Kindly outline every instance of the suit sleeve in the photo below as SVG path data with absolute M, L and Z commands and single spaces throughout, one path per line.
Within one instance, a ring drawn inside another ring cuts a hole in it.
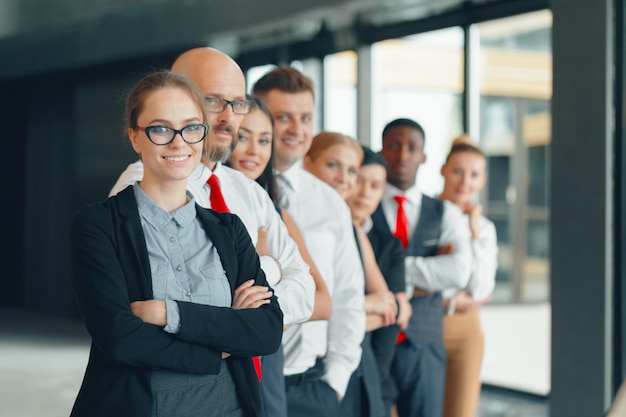
M 80 211 L 74 218 L 71 231 L 71 247 L 73 262 L 73 282 L 78 303 L 94 345 L 109 361 L 138 367 L 161 368 L 190 373 L 214 374 L 219 372 L 221 361 L 221 351 L 209 347 L 184 342 L 163 331 L 160 327 L 146 323 L 133 314 L 130 306 L 129 283 L 145 279 L 139 272 L 139 254 L 126 252 L 121 253 L 113 229 L 110 211 L 102 205 L 94 205 Z M 132 259 L 126 258 L 124 265 L 132 264 L 135 268 L 125 267 L 121 261 L 122 257 L 136 257 Z
M 397 293 L 406 291 L 405 280 L 405 275 L 404 254 L 400 240 L 392 236 L 391 235 L 386 243 L 388 245 L 387 249 L 389 258 L 385 265 L 380 267 L 385 278 L 390 291 Z
M 379 259 L 381 270 L 387 282 L 389 288 L 393 293 L 405 292 L 404 255 L 400 240 L 390 235 L 387 237 L 381 237 L 384 251 L 380 252 L 386 259 Z M 396 339 L 400 330 L 396 324 L 380 328 L 372 332 L 371 339 L 372 350 L 373 350 L 381 381 L 387 382 L 391 374 L 391 367 L 395 352 Z
M 283 323 L 283 316 L 276 297 L 272 296 L 269 304 L 253 309 L 243 309 L 237 310 L 226 307 L 218 307 L 178 301 L 181 321 L 181 327 L 177 338 L 186 342 L 210 346 L 215 349 L 239 356 L 267 355 L 277 351 L 281 342 Z M 234 257 L 237 268 L 234 288 L 251 278 L 255 278 L 255 285 L 268 286 L 264 274 L 260 268 L 258 257 L 247 232 L 240 219 L 232 214 L 227 216 L 222 214 L 222 218 L 228 219 L 229 223 L 224 232 L 231 232 L 233 244 L 232 248 L 217 248 L 223 263 L 229 256 Z M 226 250 L 233 251 L 229 255 Z

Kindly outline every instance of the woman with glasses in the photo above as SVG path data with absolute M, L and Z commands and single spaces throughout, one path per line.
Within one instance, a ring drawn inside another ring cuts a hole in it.
M 72 416 L 178 416 L 264 416 L 259 386 L 251 357 L 274 353 L 279 348 L 282 332 L 282 313 L 260 270 L 258 256 L 239 217 L 200 208 L 186 189 L 187 178 L 200 162 L 208 127 L 203 98 L 193 83 L 183 76 L 166 71 L 149 74 L 135 85 L 126 100 L 126 124 L 130 142 L 144 163 L 143 179 L 104 202 L 85 206 L 74 218 L 71 235 L 75 291 L 92 343 L 89 361 L 82 385 L 72 411 Z

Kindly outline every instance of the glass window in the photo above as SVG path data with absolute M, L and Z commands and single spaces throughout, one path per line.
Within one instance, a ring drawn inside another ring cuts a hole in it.
M 381 133 L 386 124 L 395 118 L 410 118 L 421 124 L 426 133 L 425 148 L 427 159 L 418 172 L 417 184 L 426 194 L 435 195 L 439 193 L 443 185 L 440 170 L 453 139 L 462 133 L 463 58 L 464 34 L 462 28 L 454 27 L 397 39 L 389 40 L 377 43 L 372 46 L 372 133 L 371 144 L 374 151 L 381 148 Z
M 548 10 L 477 24 L 480 39 L 479 89 L 480 93 L 480 144 L 488 157 L 490 178 L 483 198 L 488 216 L 498 224 L 498 235 L 507 237 L 501 240 L 500 263 L 495 301 L 547 301 L 549 284 L 549 233 L 549 204 L 548 200 L 550 127 L 551 121 L 550 109 L 552 65 L 551 46 L 551 15 Z
M 252 88 L 257 81 L 264 75 L 268 72 L 275 68 L 277 66 L 271 64 L 265 65 L 249 68 L 246 73 L 246 78 L 247 90 L 250 95 L 252 92 Z
M 479 40 L 478 75 L 471 78 L 479 80 L 479 127 L 475 128 L 480 144 L 488 159 L 488 180 L 486 188 L 481 197 L 486 216 L 495 223 L 499 246 L 496 286 L 492 301 L 480 311 L 485 337 L 485 352 L 481 377 L 485 383 L 546 396 L 550 391 L 550 322 L 549 279 L 550 273 L 549 228 L 550 215 L 549 194 L 551 123 L 550 103 L 552 91 L 551 12 L 542 11 L 476 24 Z
M 356 106 L 357 102 L 357 54 L 353 51 L 346 51 L 326 56 L 324 60 L 324 130 L 340 132 L 351 136 L 357 138 L 357 110 Z

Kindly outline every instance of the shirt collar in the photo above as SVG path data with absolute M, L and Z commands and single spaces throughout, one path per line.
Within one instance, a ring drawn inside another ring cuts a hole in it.
M 160 231 L 169 223 L 173 220 L 180 226 L 185 226 L 194 220 L 196 215 L 195 204 L 195 200 L 191 194 L 187 191 L 188 202 L 183 206 L 171 214 L 165 211 L 152 200 L 139 185 L 137 181 L 133 186 L 134 192 L 138 207 L 139 213 L 149 225 L 150 224 L 155 230 Z
M 299 160 L 286 170 L 282 172 L 275 171 L 275 175 L 282 176 L 285 181 L 293 190 L 293 191 L 297 191 L 299 186 L 300 180 L 300 174 L 303 169 L 302 160 Z
M 363 223 L 363 224 L 361 227 L 363 231 L 367 234 L 368 233 L 372 230 L 374 224 L 372 219 L 371 217 L 367 217 Z
M 391 199 L 398 194 L 405 195 L 410 203 L 418 206 L 421 202 L 422 194 L 415 185 L 404 191 L 394 186 L 389 183 L 386 183 L 383 198 L 387 199 Z
M 213 172 L 201 162 L 191 174 L 188 179 L 188 183 L 197 184 L 206 184 L 207 180 L 211 176 Z

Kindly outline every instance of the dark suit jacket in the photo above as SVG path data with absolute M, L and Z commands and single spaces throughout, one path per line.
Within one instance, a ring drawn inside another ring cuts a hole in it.
M 394 293 L 406 291 L 405 280 L 404 252 L 400 240 L 393 236 L 386 223 L 374 222 L 372 229 L 368 233 L 368 237 L 371 243 L 379 268 L 385 279 L 390 290 Z M 388 399 L 395 398 L 397 392 L 394 381 L 391 377 L 391 366 L 395 352 L 395 344 L 400 328 L 396 324 L 391 326 L 383 327 L 372 332 L 371 342 L 379 373 L 381 382 L 383 398 Z
M 152 282 L 147 248 L 133 191 L 131 187 L 104 202 L 87 206 L 76 214 L 72 225 L 71 240 L 74 270 L 73 281 L 79 305 L 92 340 L 89 361 L 81 388 L 72 411 L 72 416 L 95 417 L 150 416 L 152 407 L 150 378 L 153 367 L 195 374 L 218 374 L 221 364 L 221 351 L 233 354 L 226 360 L 233 375 L 242 406 L 247 416 L 264 416 L 259 385 L 250 356 L 271 354 L 278 349 L 282 335 L 282 313 L 274 296 L 271 303 L 260 308 L 239 310 L 178 301 L 182 326 L 178 335 L 169 334 L 160 327 L 146 323 L 132 314 L 130 302 L 152 299 Z M 240 219 L 233 214 L 219 213 L 196 206 L 197 214 L 211 240 L 216 247 L 230 284 L 231 292 L 244 281 L 254 278 L 257 285 L 267 285 L 254 248 Z
M 404 254 L 401 242 L 398 238 L 394 237 L 386 223 L 374 222 L 372 228 L 367 235 L 371 243 L 379 268 L 383 274 L 390 291 L 395 292 L 406 292 L 405 279 Z

